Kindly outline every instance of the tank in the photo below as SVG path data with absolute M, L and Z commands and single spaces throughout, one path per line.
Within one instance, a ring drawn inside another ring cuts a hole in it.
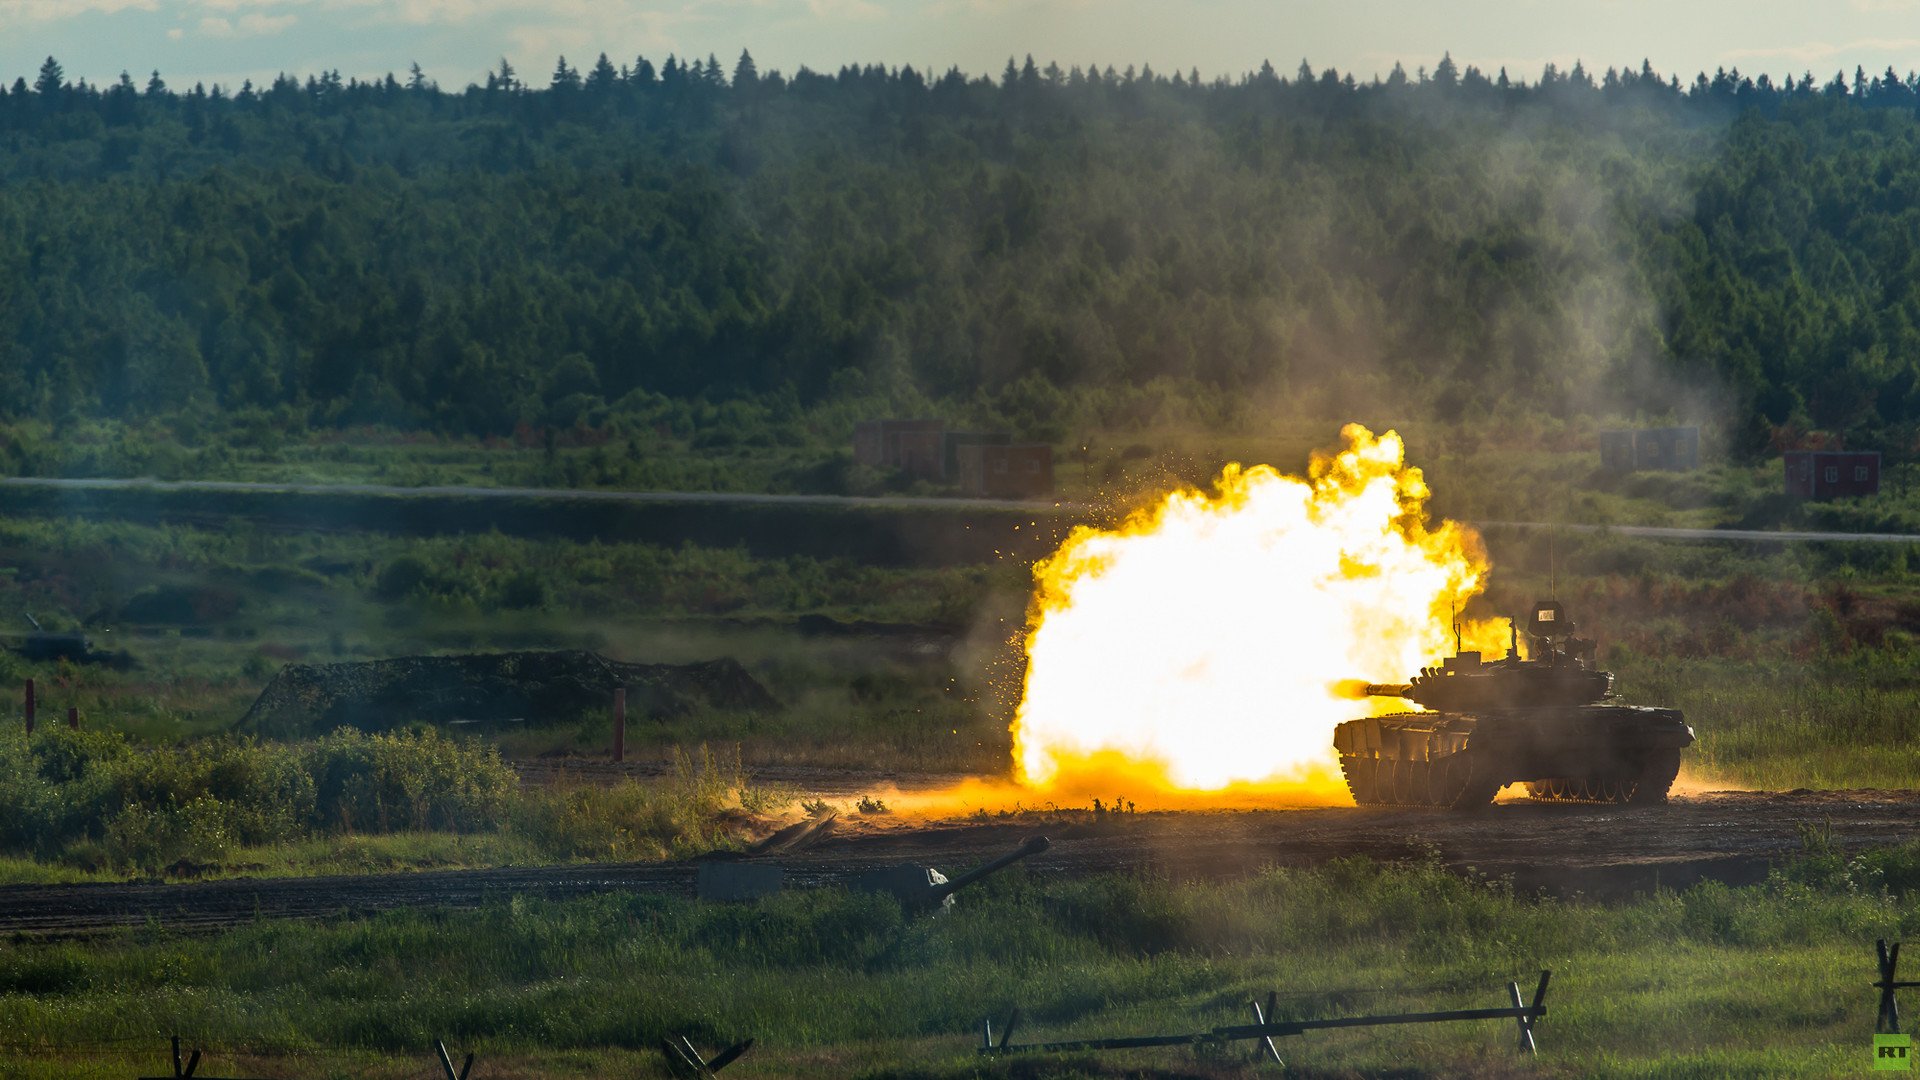
M 92 640 L 84 634 L 76 632 L 54 632 L 45 630 L 34 616 L 26 612 L 26 619 L 32 628 L 29 634 L 12 640 L 11 647 L 26 660 L 34 662 L 55 662 L 64 659 L 79 663 L 94 662 L 101 654 L 96 652 Z
M 1400 697 L 1428 709 L 1353 720 L 1335 728 L 1334 742 L 1350 792 L 1360 805 L 1421 805 L 1466 808 L 1488 804 L 1503 786 L 1522 781 L 1535 799 L 1644 804 L 1664 802 L 1678 771 L 1681 752 L 1695 740 L 1680 710 L 1628 705 L 1612 700 L 1613 675 L 1594 668 L 1595 643 L 1579 638 L 1558 601 L 1536 603 L 1525 624 L 1530 658 L 1519 659 L 1520 622 L 1511 624 L 1512 645 L 1506 658 L 1486 663 L 1478 652 L 1461 650 L 1403 684 L 1366 684 L 1365 695 Z

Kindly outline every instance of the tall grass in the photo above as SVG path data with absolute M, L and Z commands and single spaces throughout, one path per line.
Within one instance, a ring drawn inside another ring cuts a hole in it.
M 742 767 L 737 751 L 729 758 L 719 758 L 703 745 L 695 755 L 677 749 L 672 774 L 661 783 L 629 783 L 527 790 L 513 801 L 509 828 L 551 857 L 641 860 L 683 857 L 730 846 L 738 837 L 740 821 L 753 813 L 779 809 L 792 799 L 780 791 L 755 785 Z

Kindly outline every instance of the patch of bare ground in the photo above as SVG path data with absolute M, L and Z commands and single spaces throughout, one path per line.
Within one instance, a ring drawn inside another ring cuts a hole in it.
M 1920 791 L 1711 792 L 1678 798 L 1661 807 L 1625 807 L 1507 802 L 1466 814 L 1435 810 L 1364 808 L 1105 814 L 1055 809 L 932 821 L 847 813 L 803 842 L 743 857 L 782 864 L 790 887 L 837 885 L 874 866 L 920 862 L 952 873 L 1010 850 L 1036 831 L 1052 837 L 1053 849 L 1026 862 L 1027 871 L 1044 877 L 1138 872 L 1178 880 L 1231 878 L 1272 866 L 1305 866 L 1357 855 L 1383 861 L 1435 859 L 1462 872 L 1511 880 L 1518 891 L 1610 898 L 1713 879 L 1737 885 L 1763 879 L 1771 866 L 1802 851 L 1807 829 L 1817 829 L 1840 851 L 1895 844 L 1920 836 Z M 564 865 L 315 878 L 246 879 L 177 883 L 108 883 L 0 888 L 0 933 L 74 935 L 149 923 L 185 931 L 216 928 L 262 917 L 315 918 L 409 906 L 469 907 L 516 894 L 569 897 L 615 890 L 691 894 L 698 864 L 684 862 Z

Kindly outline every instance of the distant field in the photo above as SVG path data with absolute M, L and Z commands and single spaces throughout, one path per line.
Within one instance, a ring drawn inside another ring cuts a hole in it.
M 1274 419 L 1077 431 L 1053 439 L 1057 500 L 1122 511 L 1174 485 L 1207 485 L 1230 460 L 1301 472 L 1311 452 L 1336 444 L 1341 425 L 1353 420 L 1406 436 L 1410 461 L 1427 472 L 1437 514 L 1464 519 L 1920 533 L 1920 489 L 1912 482 L 1915 466 L 1890 460 L 1879 497 L 1816 504 L 1787 499 L 1777 455 L 1735 462 L 1709 437 L 1702 470 L 1611 475 L 1598 467 L 1599 421 L 1563 422 L 1533 415 L 1501 428 L 1388 414 Z M 685 432 L 610 426 L 486 440 L 373 428 L 344 430 L 273 427 L 257 417 L 232 417 L 226 426 L 184 432 L 165 425 L 94 421 L 60 429 L 27 421 L 5 429 L 17 457 L 13 471 L 36 476 L 229 480 L 294 483 L 550 488 L 581 490 L 856 495 L 955 496 L 956 488 L 852 464 L 851 431 L 860 403 L 838 402 L 768 432 L 734 430 L 745 421 L 719 414 Z M 324 525 L 330 515 L 342 524 L 404 532 L 449 532 L 475 528 L 534 529 L 539 522 L 482 507 L 459 508 L 439 522 L 383 500 L 338 499 L 303 508 L 271 505 L 286 524 Z M 598 519 L 577 511 L 547 525 L 547 534 L 578 537 L 616 524 L 638 539 L 714 539 L 698 529 L 706 519 L 673 515 Z M 122 496 L 98 507 L 125 516 L 261 513 L 264 503 L 240 499 L 148 501 Z M 60 501 L 0 491 L 0 511 L 62 513 Z M 756 521 L 718 518 L 717 527 L 752 534 Z

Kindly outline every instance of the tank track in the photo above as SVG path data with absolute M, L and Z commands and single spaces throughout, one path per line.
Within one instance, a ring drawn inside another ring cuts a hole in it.
M 1615 771 L 1587 777 L 1555 778 L 1526 782 L 1530 798 L 1541 801 L 1604 804 L 1650 805 L 1666 802 L 1678 771 L 1679 750 L 1657 753 L 1641 764 L 1638 772 Z
M 1444 807 L 1462 809 L 1489 804 L 1502 785 L 1497 777 L 1488 776 L 1469 753 L 1457 753 L 1443 758 L 1426 761 L 1405 761 L 1349 755 L 1341 755 L 1342 771 L 1351 795 L 1358 805 L 1407 805 Z
M 1426 761 L 1340 755 L 1342 771 L 1352 797 L 1358 805 L 1430 806 L 1463 809 L 1489 804 L 1506 781 L 1475 767 L 1474 755 L 1464 752 Z M 1614 771 L 1589 777 L 1544 779 L 1525 783 L 1529 796 L 1538 801 L 1582 803 L 1650 805 L 1665 802 L 1679 769 L 1679 750 L 1667 750 L 1649 756 L 1635 772 Z

